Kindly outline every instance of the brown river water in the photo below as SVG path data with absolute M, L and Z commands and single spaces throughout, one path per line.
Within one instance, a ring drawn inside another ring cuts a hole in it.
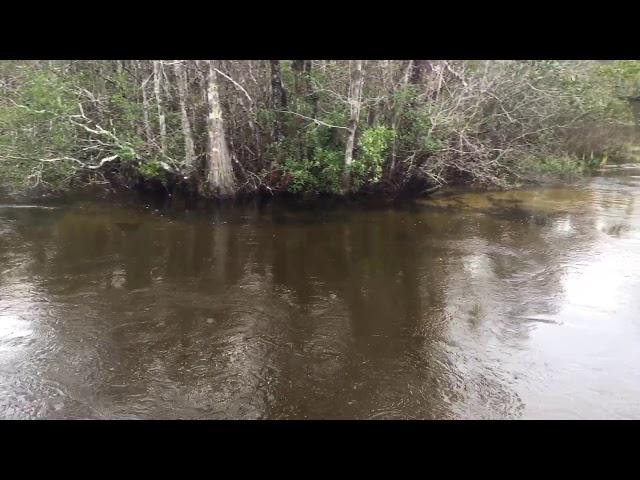
M 640 418 L 640 168 L 623 164 L 563 187 L 547 187 L 507 192 L 449 192 L 397 208 L 297 208 L 279 203 L 235 205 L 195 211 L 81 202 L 50 207 L 0 205 L 0 418 L 13 419 L 520 419 L 636 419 Z

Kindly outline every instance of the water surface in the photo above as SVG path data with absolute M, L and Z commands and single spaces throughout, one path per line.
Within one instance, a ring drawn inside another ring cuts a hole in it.
M 241 419 L 338 418 L 377 419 L 640 418 L 640 168 L 618 166 L 571 186 L 488 193 L 465 192 L 439 195 L 407 207 L 303 209 L 277 204 L 224 206 L 204 211 L 156 210 L 152 207 L 83 203 L 41 209 L 0 205 L 0 418 L 136 418 Z

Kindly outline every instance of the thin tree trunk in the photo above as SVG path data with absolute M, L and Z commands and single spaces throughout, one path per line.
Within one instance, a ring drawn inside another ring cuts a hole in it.
M 351 167 L 353 159 L 353 153 L 357 128 L 361 105 L 362 93 L 364 83 L 363 60 L 356 60 L 350 84 L 349 95 L 350 117 L 348 127 L 348 135 L 346 145 L 344 166 L 343 183 L 342 189 L 344 194 L 348 192 L 351 180 Z
M 313 118 L 316 118 L 319 110 L 319 96 L 313 86 L 311 80 L 312 60 L 294 60 L 291 65 L 292 70 L 295 72 L 294 79 L 294 89 L 297 95 L 305 95 L 306 99 L 313 105 Z
M 313 118 L 317 118 L 320 106 L 320 98 L 318 93 L 313 83 L 311 75 L 312 67 L 312 61 L 309 59 L 305 65 L 305 76 L 308 95 L 309 99 L 313 106 Z
M 188 171 L 192 171 L 195 166 L 195 151 L 193 135 L 187 107 L 188 97 L 188 87 L 186 75 L 183 62 L 178 60 L 174 65 L 177 83 L 179 100 L 181 112 L 181 121 L 185 145 L 185 161 Z
M 157 105 L 160 136 L 161 151 L 166 154 L 166 125 L 163 102 L 162 98 L 161 85 L 162 72 L 161 69 L 161 61 L 153 61 L 153 69 L 154 91 Z
M 294 73 L 294 90 L 296 94 L 301 94 L 303 90 L 303 82 L 301 78 L 305 68 L 305 60 L 293 60 L 291 64 L 291 68 Z
M 627 97 L 633 114 L 636 131 L 640 132 L 640 95 L 634 96 Z
M 398 90 L 404 89 L 408 84 L 412 77 L 412 74 L 415 70 L 415 60 L 409 60 L 405 65 L 400 82 Z M 392 130 L 397 133 L 399 125 L 401 110 L 401 106 L 394 105 L 393 110 L 391 126 Z M 389 171 L 391 176 L 392 176 L 396 169 L 397 153 L 397 140 L 393 140 L 391 152 L 391 159 Z
M 171 103 L 172 99 L 170 88 L 171 84 L 166 72 L 164 62 L 160 61 L 160 69 L 162 76 L 163 80 L 161 84 L 164 93 L 164 97 L 169 104 Z
M 432 66 L 430 60 L 413 60 L 413 67 L 411 73 L 410 82 L 415 85 L 422 83 L 425 73 L 428 73 L 432 71 Z
M 256 152 L 261 152 L 262 148 L 258 129 L 253 119 L 255 109 L 253 100 L 250 101 L 245 95 L 241 95 L 240 97 L 242 105 L 248 114 L 247 123 L 254 139 L 254 143 L 256 150 Z M 249 85 L 249 80 L 245 76 L 245 72 L 243 69 L 239 69 L 239 84 Z M 262 160 L 262 155 L 258 153 L 258 155 Z M 249 68 L 251 62 L 247 61 Z
M 401 89 L 405 88 L 410 83 L 413 85 L 417 85 L 423 82 L 425 74 L 431 72 L 433 68 L 429 60 L 410 60 L 405 66 L 399 87 Z M 389 171 L 391 176 L 395 172 L 397 161 L 397 141 L 394 139 L 392 146 L 390 167 Z M 392 129 L 397 132 L 402 111 L 402 106 L 395 106 L 392 118 Z
M 270 60 L 271 76 L 271 96 L 273 108 L 278 109 L 286 108 L 287 104 L 287 100 L 286 93 L 282 84 L 280 62 L 279 60 Z
M 206 153 L 206 142 L 200 142 L 200 138 L 204 138 L 206 130 L 206 122 L 208 114 L 207 86 L 208 61 L 196 60 L 194 70 L 193 68 L 195 88 L 197 95 L 197 101 L 193 100 L 191 112 L 191 123 L 195 133 L 198 141 L 196 148 L 202 145 L 202 151 Z
M 147 93 L 147 85 L 149 78 L 149 77 L 143 79 L 141 83 L 142 96 L 143 106 L 143 117 L 144 129 L 147 143 L 151 143 L 153 139 L 153 135 L 149 118 L 149 109 L 150 109 L 148 96 Z M 143 76 L 145 73 L 141 66 L 140 61 L 137 61 L 138 69 Z
M 196 72 L 201 89 L 202 99 L 205 104 L 207 103 L 207 83 L 206 72 L 208 72 L 208 61 L 196 60 Z
M 270 60 L 271 78 L 271 102 L 273 110 L 281 110 L 286 109 L 287 101 L 286 92 L 282 84 L 280 62 L 279 60 Z M 276 119 L 274 131 L 274 136 L 277 142 L 283 140 L 284 136 L 282 129 L 282 123 L 281 125 L 280 115 L 276 113 Z
M 235 181 L 229 152 L 225 137 L 224 126 L 217 84 L 216 75 L 212 61 L 209 61 L 209 66 L 207 82 L 207 89 L 208 117 L 207 127 L 208 131 L 208 150 L 207 183 L 209 190 L 215 195 L 221 197 L 233 196 L 235 192 Z

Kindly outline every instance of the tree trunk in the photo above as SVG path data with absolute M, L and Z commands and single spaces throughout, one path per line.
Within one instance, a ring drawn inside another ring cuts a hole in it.
M 280 61 L 278 60 L 270 60 L 271 76 L 271 102 L 273 110 L 281 110 L 286 108 L 287 102 L 286 93 L 282 84 L 281 76 Z M 280 115 L 276 113 L 276 121 L 274 131 L 274 136 L 277 142 L 283 140 L 284 136 L 280 119 Z
M 409 82 L 415 69 L 415 60 L 409 60 L 405 65 L 398 88 L 399 91 L 405 88 Z M 393 109 L 391 125 L 392 130 L 397 133 L 397 131 L 399 124 L 401 111 L 401 107 L 397 105 L 393 105 Z M 397 152 L 397 142 L 394 138 L 392 145 L 391 154 L 391 160 L 389 170 L 390 176 L 392 176 L 396 168 Z
M 319 95 L 315 90 L 311 81 L 312 60 L 293 60 L 291 68 L 295 72 L 294 79 L 294 89 L 296 94 L 305 96 L 308 102 L 312 103 L 313 111 L 313 118 L 316 118 L 319 110 Z
M 628 100 L 631 107 L 634 118 L 635 127 L 637 131 L 640 131 L 640 95 L 635 97 L 628 97 Z
M 291 64 L 291 68 L 294 73 L 294 90 L 297 94 L 301 94 L 303 90 L 303 82 L 301 78 L 305 68 L 306 60 L 293 60 Z
M 320 104 L 320 98 L 318 93 L 316 90 L 311 78 L 312 62 L 311 60 L 308 60 L 305 66 L 305 77 L 307 89 L 307 93 L 308 97 L 313 106 L 313 118 L 317 118 L 319 110 Z
M 162 75 L 161 66 L 161 61 L 153 61 L 153 68 L 154 90 L 157 105 L 160 136 L 161 149 L 163 153 L 166 153 L 166 124 L 161 89 L 161 79 Z
M 153 135 L 151 126 L 149 118 L 149 109 L 150 111 L 149 101 L 147 93 L 147 85 L 149 78 L 148 76 L 147 78 L 143 79 L 141 83 L 142 98 L 143 104 L 143 117 L 144 129 L 147 143 L 150 144 L 153 139 Z M 140 61 L 137 61 L 138 65 L 138 69 L 143 77 L 145 72 L 141 65 Z
M 432 66 L 430 60 L 413 60 L 413 67 L 411 73 L 410 82 L 415 85 L 421 83 L 424 79 L 424 75 L 432 71 Z
M 286 108 L 287 102 L 286 93 L 282 84 L 280 62 L 279 60 L 270 60 L 271 74 L 271 93 L 272 105 L 274 109 L 281 109 Z
M 350 117 L 348 127 L 348 135 L 346 145 L 342 188 L 343 194 L 347 193 L 349 189 L 351 180 L 351 167 L 353 159 L 353 153 L 357 128 L 361 105 L 363 85 L 364 85 L 363 60 L 355 60 L 355 68 L 352 73 L 349 91 L 349 97 Z
M 179 100 L 181 112 L 181 121 L 185 145 L 185 163 L 188 171 L 193 171 L 195 164 L 195 149 L 193 135 L 187 107 L 188 97 L 188 87 L 185 69 L 182 61 L 178 61 L 174 64 L 177 83 Z
M 207 121 L 208 139 L 208 154 L 207 177 L 207 185 L 211 193 L 219 197 L 226 197 L 233 196 L 235 192 L 235 181 L 231 162 L 231 158 L 226 141 L 224 126 L 216 78 L 216 73 L 214 69 L 213 62 L 209 60 L 209 66 L 207 84 L 208 122 Z

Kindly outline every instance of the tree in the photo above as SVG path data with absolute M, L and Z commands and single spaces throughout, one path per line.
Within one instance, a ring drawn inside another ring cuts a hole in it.
M 216 73 L 213 61 L 208 61 L 207 88 L 208 117 L 207 122 L 208 140 L 207 189 L 217 197 L 228 197 L 235 195 L 235 180 L 229 151 L 225 135 L 223 118 L 218 89 Z
M 152 76 L 152 74 L 141 80 L 141 89 L 143 105 L 143 122 L 145 135 L 147 143 L 151 143 L 153 140 L 153 135 L 149 117 L 149 101 L 147 91 L 147 85 Z M 146 75 L 142 67 L 142 61 L 136 61 L 137 69 L 140 73 L 140 75 Z
M 162 61 L 155 60 L 153 63 L 153 69 L 154 91 L 157 107 L 160 136 L 160 143 L 162 152 L 166 154 L 166 122 L 161 89 L 162 71 Z
M 189 100 L 187 79 L 183 61 L 176 61 L 174 65 L 181 114 L 181 121 L 185 146 L 185 163 L 188 171 L 192 171 L 195 166 L 195 151 L 194 142 L 190 119 L 189 118 L 187 106 Z
M 353 160 L 353 153 L 358 122 L 361 107 L 364 82 L 363 60 L 355 60 L 350 83 L 348 100 L 350 116 L 348 126 L 348 133 L 345 152 L 344 163 L 344 169 L 342 187 L 343 194 L 348 192 L 350 187 L 351 173 L 351 168 Z
M 215 196 L 262 191 L 345 193 L 374 186 L 390 193 L 404 189 L 427 190 L 447 182 L 468 182 L 506 186 L 521 183 L 538 170 L 580 171 L 603 158 L 633 161 L 628 155 L 636 141 L 632 121 L 640 126 L 640 61 L 607 62 L 567 61 L 354 60 L 350 61 L 273 60 L 233 61 L 55 61 L 0 61 L 0 183 L 37 189 L 61 190 L 88 183 L 188 189 Z M 194 182 L 182 182 L 187 171 Z
M 417 69 L 415 60 L 409 60 L 404 64 L 399 84 L 393 93 L 400 91 L 406 88 L 409 82 L 413 83 L 416 79 L 415 73 Z M 392 112 L 391 117 L 391 127 L 394 132 L 398 131 L 403 106 L 396 101 L 394 101 L 391 108 Z M 397 141 L 395 138 L 392 145 L 390 165 L 389 168 L 389 175 L 393 176 L 396 170 L 397 148 Z
M 424 74 L 431 72 L 433 68 L 429 60 L 413 60 L 412 63 L 413 63 L 411 71 L 410 82 L 415 85 L 422 83 L 424 79 Z
M 287 101 L 286 92 L 282 84 L 280 62 L 279 60 L 270 60 L 271 84 L 271 106 L 276 112 L 280 110 L 286 109 Z M 277 141 L 282 141 L 284 137 L 282 130 L 282 127 L 279 115 L 277 113 L 274 131 L 274 136 Z

